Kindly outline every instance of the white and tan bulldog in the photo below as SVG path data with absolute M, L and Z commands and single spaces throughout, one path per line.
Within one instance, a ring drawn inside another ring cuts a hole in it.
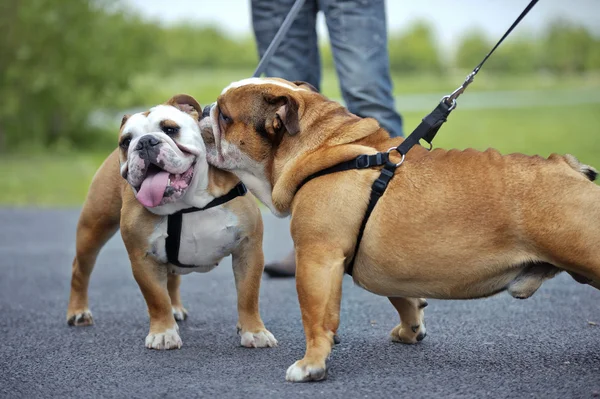
M 394 342 L 415 343 L 424 337 L 423 297 L 446 299 L 464 299 L 485 297 L 506 290 L 517 299 L 532 296 L 544 281 L 565 270 L 579 281 L 600 288 L 600 188 L 589 181 L 597 177 L 594 169 L 579 162 L 572 156 L 552 155 L 547 159 L 516 154 L 504 156 L 495 151 L 426 149 L 418 146 L 411 149 L 369 218 L 355 261 L 353 277 L 355 282 L 371 292 L 388 297 L 400 316 L 400 324 L 390 332 Z M 306 356 L 288 368 L 286 378 L 292 382 L 326 379 L 326 360 L 330 353 L 339 322 L 342 280 L 346 266 L 354 256 L 358 232 L 368 203 L 372 185 L 381 167 L 340 172 L 316 177 L 297 189 L 308 176 L 363 154 L 374 154 L 399 145 L 403 138 L 390 138 L 374 119 L 356 117 L 336 102 L 330 101 L 304 84 L 275 79 L 248 79 L 232 84 L 224 90 L 211 110 L 209 121 L 201 121 L 202 133 L 207 143 L 209 163 L 235 173 L 260 200 L 279 216 L 291 214 L 291 231 L 296 251 L 297 287 L 306 339 Z
M 238 295 L 238 332 L 241 336 L 241 345 L 248 347 L 271 347 L 277 344 L 276 339 L 265 327 L 259 314 L 259 291 L 264 262 L 262 248 L 263 227 L 260 212 L 252 195 L 239 196 L 227 203 L 205 210 L 183 215 L 178 262 L 185 267 L 179 267 L 168 262 L 165 246 L 167 234 L 167 216 L 179 210 L 194 207 L 201 208 L 232 190 L 240 182 L 236 176 L 208 165 L 205 145 L 200 134 L 199 123 L 202 113 L 200 105 L 189 95 L 177 95 L 163 105 L 156 106 L 148 111 L 124 117 L 120 129 L 119 148 L 109 155 L 94 177 L 77 226 L 76 255 L 73 262 L 70 299 L 67 314 L 68 325 L 77 326 L 92 325 L 93 321 L 88 305 L 88 283 L 98 253 L 107 240 L 119 229 L 128 252 L 134 276 L 146 301 L 150 318 L 150 330 L 145 341 L 146 347 L 156 349 L 180 348 L 182 344 L 176 320 L 185 320 L 187 313 L 181 302 L 179 290 L 180 275 L 191 271 L 206 272 L 214 268 L 224 257 L 232 255 L 234 273 Z

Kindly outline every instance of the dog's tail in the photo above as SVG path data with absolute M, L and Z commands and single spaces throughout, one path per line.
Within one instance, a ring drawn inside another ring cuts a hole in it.
M 570 166 L 575 170 L 581 173 L 585 176 L 591 181 L 595 181 L 598 175 L 598 173 L 596 169 L 588 165 L 581 163 L 577 158 L 570 154 L 566 154 L 565 159 L 569 166 Z

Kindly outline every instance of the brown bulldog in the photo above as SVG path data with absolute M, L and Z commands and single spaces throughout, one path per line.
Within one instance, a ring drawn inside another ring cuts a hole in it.
M 368 220 L 355 262 L 353 277 L 357 284 L 376 294 L 386 296 L 399 313 L 401 323 L 390 332 L 394 342 L 415 343 L 424 337 L 423 297 L 446 299 L 465 299 L 486 297 L 507 290 L 513 297 L 526 298 L 532 295 L 545 280 L 564 270 L 573 274 L 579 280 L 600 288 L 600 188 L 590 182 L 596 175 L 594 169 L 579 162 L 572 156 L 552 155 L 547 159 L 516 154 L 503 156 L 496 151 L 426 149 L 417 146 L 410 151 Z M 288 368 L 286 378 L 292 382 L 326 379 L 326 361 L 331 349 L 339 322 L 342 279 L 346 267 L 354 255 L 358 232 L 368 203 L 371 187 L 381 168 L 352 170 L 320 176 L 298 188 L 305 178 L 321 170 L 364 154 L 374 154 L 399 145 L 402 138 L 391 139 L 374 119 L 357 117 L 338 104 L 313 91 L 308 85 L 276 79 L 248 79 L 232 84 L 224 90 L 210 112 L 210 120 L 201 122 L 211 164 L 235 173 L 261 201 L 279 216 L 292 215 L 291 226 L 297 261 L 297 287 L 306 339 L 306 356 Z
M 238 196 L 224 204 L 182 215 L 177 258 L 172 264 L 167 256 L 168 216 L 191 207 L 203 208 L 225 198 L 239 186 L 239 180 L 234 174 L 208 166 L 205 147 L 198 124 L 202 111 L 195 99 L 186 95 L 177 95 L 167 102 L 148 111 L 123 118 L 119 138 L 119 148 L 109 155 L 94 177 L 78 223 L 76 245 L 67 318 L 68 325 L 81 326 L 94 324 L 88 305 L 88 283 L 97 255 L 105 243 L 119 228 L 128 253 L 134 276 L 146 301 L 150 318 L 150 330 L 145 341 L 146 347 L 157 349 L 181 348 L 176 320 L 184 320 L 188 315 L 181 302 L 179 290 L 180 274 L 211 271 L 226 256 L 233 255 L 233 267 L 238 297 L 238 332 L 241 336 L 241 345 L 248 347 L 271 347 L 278 343 L 265 327 L 259 314 L 259 291 L 264 262 L 262 248 L 263 227 L 260 212 L 252 195 Z

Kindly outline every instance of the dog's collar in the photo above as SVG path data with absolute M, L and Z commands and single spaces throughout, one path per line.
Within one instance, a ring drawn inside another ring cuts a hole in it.
M 247 192 L 247 189 L 243 183 L 240 182 L 226 194 L 220 197 L 215 198 L 202 208 L 194 207 L 183 209 L 167 217 L 167 232 L 168 236 L 165 240 L 165 246 L 168 262 L 176 266 L 183 268 L 193 268 L 197 266 L 181 264 L 178 259 L 180 246 L 182 221 L 182 215 L 184 214 L 206 210 L 226 203 L 240 196 L 244 196 Z

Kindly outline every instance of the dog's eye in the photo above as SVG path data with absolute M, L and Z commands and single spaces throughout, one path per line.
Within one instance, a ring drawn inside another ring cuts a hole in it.
M 128 149 L 129 146 L 131 142 L 131 138 L 128 137 L 123 139 L 120 144 L 120 147 L 124 149 Z
M 226 115 L 224 113 L 220 112 L 220 117 L 224 123 L 228 124 L 232 122 L 232 119 Z
M 166 134 L 170 136 L 177 134 L 179 131 L 179 127 L 165 126 L 162 128 L 162 131 Z

